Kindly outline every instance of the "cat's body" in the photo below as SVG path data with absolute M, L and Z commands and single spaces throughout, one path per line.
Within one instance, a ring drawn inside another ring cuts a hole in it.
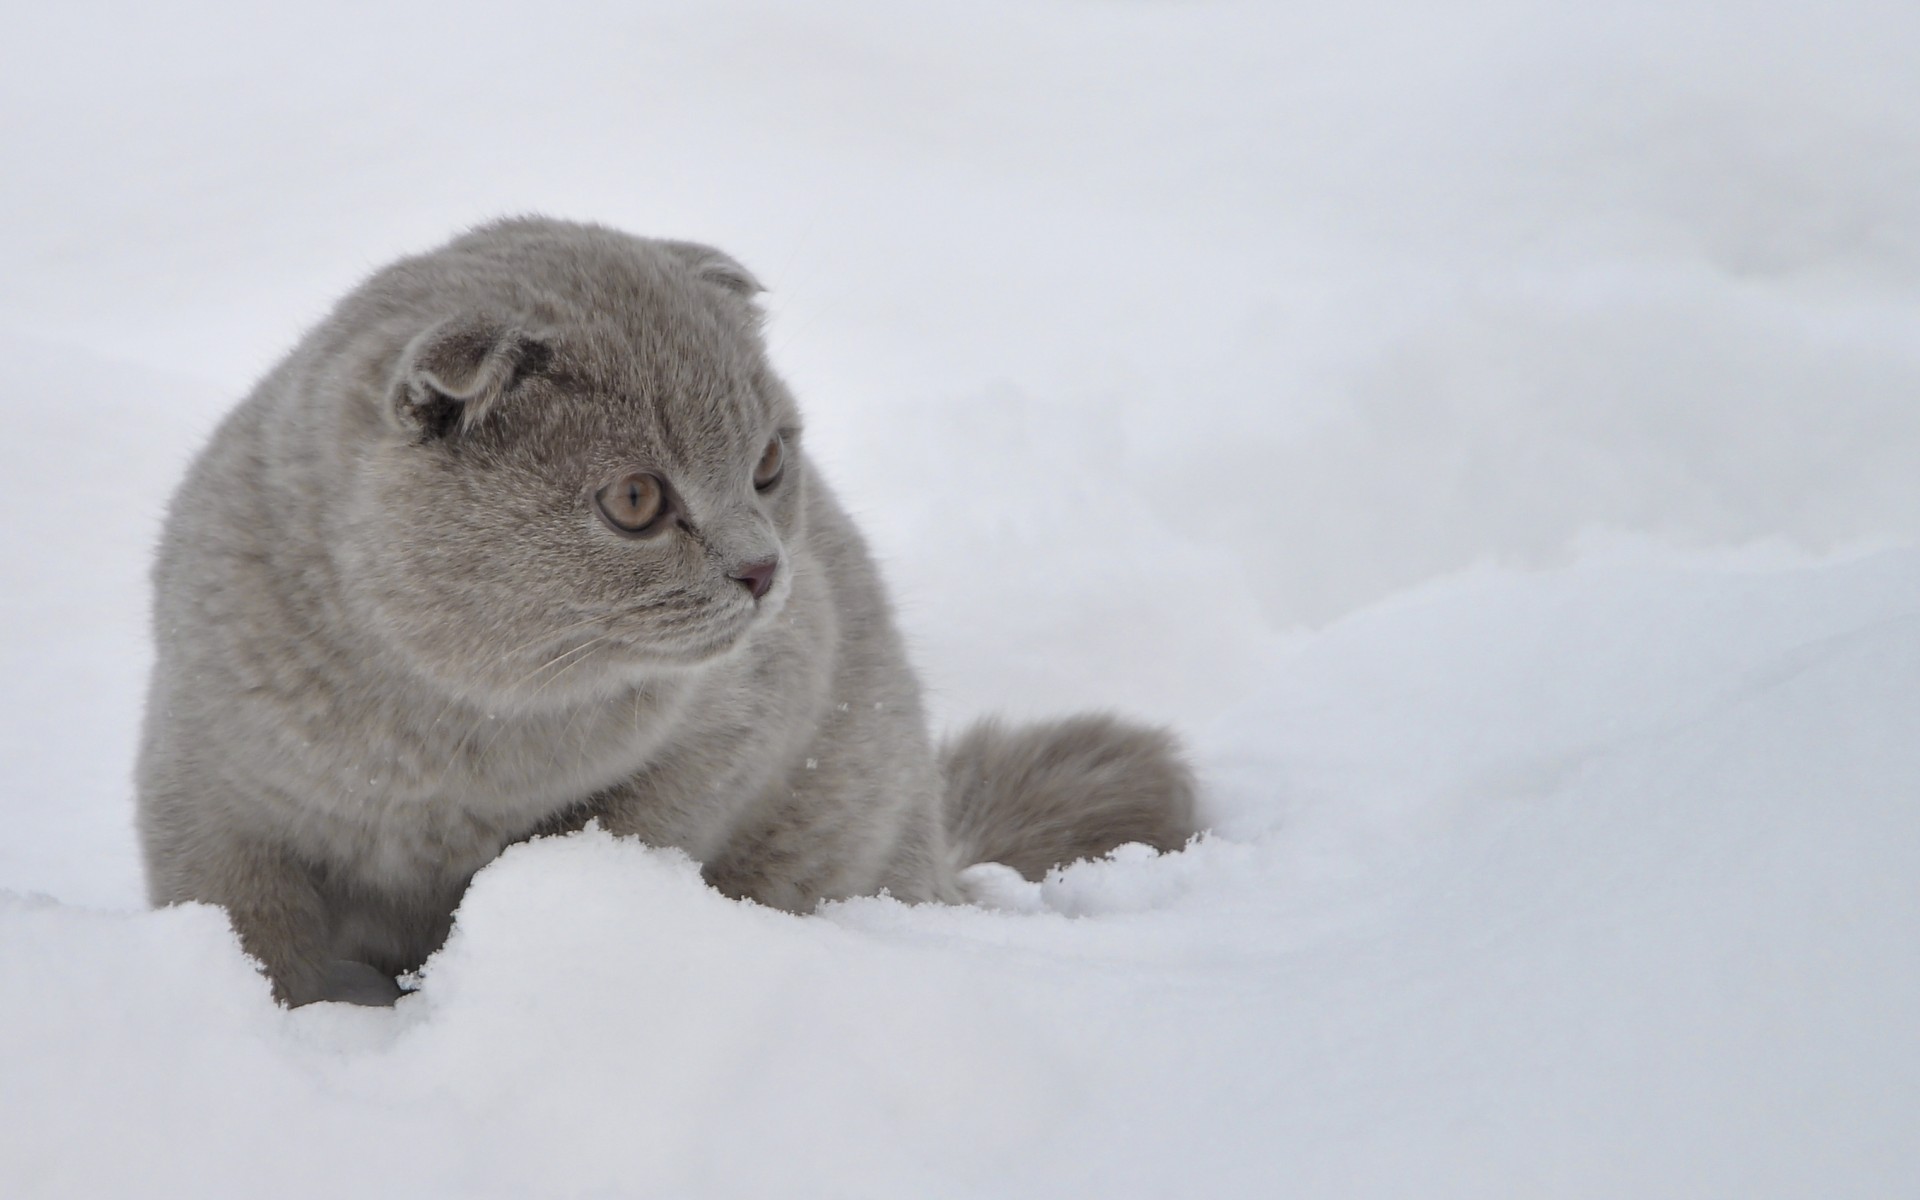
M 929 746 L 916 682 L 864 543 L 801 452 L 799 413 L 761 351 L 751 277 L 717 251 L 554 221 L 498 223 L 381 272 L 341 303 L 225 422 L 176 495 L 155 571 L 157 652 L 138 774 L 140 823 L 154 902 L 219 902 L 284 999 L 391 1000 L 393 974 L 415 968 L 442 940 L 469 877 L 513 841 L 597 819 L 613 831 L 689 852 L 719 889 L 797 912 L 826 899 L 885 891 L 907 900 L 957 899 L 955 870 L 985 853 L 1030 873 L 1134 839 L 1174 848 L 1192 831 L 1192 782 L 1165 734 L 1096 718 L 1014 733 L 983 727 L 955 749 L 950 781 Z

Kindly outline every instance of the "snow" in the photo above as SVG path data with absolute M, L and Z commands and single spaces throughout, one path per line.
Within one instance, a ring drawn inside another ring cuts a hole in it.
M 746 5 L 226 7 L 44 6 L 15 14 L 0 60 L 0 346 L 8 363 L 0 539 L 0 1195 L 1062 1196 L 1900 1195 L 1920 1165 L 1920 281 L 1920 10 L 1908 4 L 1369 2 L 1332 7 L 1074 0 Z M 724 245 L 768 282 L 774 352 L 809 411 L 809 441 L 877 544 L 941 722 L 1109 705 L 1176 723 L 1194 744 L 1214 833 L 1182 855 L 1123 852 L 1032 884 L 979 867 L 967 908 L 852 901 L 801 919 L 724 901 L 678 857 L 591 833 L 516 848 L 480 875 L 420 993 L 390 1011 L 275 1008 L 215 910 L 143 911 L 128 780 L 147 660 L 144 569 L 164 496 L 215 419 L 331 299 L 372 266 L 489 215 L 534 209 Z

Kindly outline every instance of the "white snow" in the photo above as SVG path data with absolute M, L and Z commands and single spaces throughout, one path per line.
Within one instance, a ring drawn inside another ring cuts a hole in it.
M 1920 193 L 1920 8 L 1900 2 L 1273 4 L 1003 0 L 747 5 L 43 6 L 12 14 L 0 59 L 0 348 L 8 365 L 0 485 L 0 1196 L 1896 1196 L 1920 1179 Z M 940 722 L 1111 705 L 1176 723 L 1195 744 L 1215 833 L 1180 856 L 1124 852 L 1035 884 L 979 867 L 968 908 L 853 901 L 801 919 L 724 901 L 677 857 L 593 833 L 516 848 L 477 879 L 451 941 L 398 1010 L 276 1009 L 215 910 L 143 911 L 128 780 L 148 653 L 143 572 L 165 494 L 214 420 L 332 299 L 372 266 L 490 215 L 533 209 L 725 245 L 769 283 L 774 352 L 809 410 L 809 438 L 884 557 Z

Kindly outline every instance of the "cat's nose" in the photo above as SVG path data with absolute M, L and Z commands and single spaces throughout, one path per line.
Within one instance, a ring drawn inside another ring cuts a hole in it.
M 772 585 L 778 565 L 778 559 L 772 558 L 761 561 L 745 564 L 735 568 L 729 576 L 748 590 L 756 601 L 763 597 Z

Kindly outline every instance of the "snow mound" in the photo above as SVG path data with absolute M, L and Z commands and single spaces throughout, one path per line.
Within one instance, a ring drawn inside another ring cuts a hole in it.
M 1268 687 L 1210 732 L 1217 832 L 1175 856 L 1127 848 L 1028 885 L 976 868 L 993 909 L 850 900 L 801 918 L 730 901 L 704 887 L 692 862 L 594 832 L 517 846 L 475 880 L 450 941 L 397 1010 L 276 1009 L 213 909 L 113 914 L 18 898 L 0 909 L 0 1050 L 16 1115 L 0 1129 L 0 1167 L 11 1195 L 224 1194 L 272 1177 L 291 1196 L 371 1190 L 438 1195 L 1339 1195 L 1886 1194 L 1910 1177 L 1920 1074 L 1920 914 L 1909 898 L 1920 845 L 1919 551 L 1796 567 L 1620 560 L 1543 576 L 1486 571 L 1446 581 L 1340 622 L 1286 654 Z

